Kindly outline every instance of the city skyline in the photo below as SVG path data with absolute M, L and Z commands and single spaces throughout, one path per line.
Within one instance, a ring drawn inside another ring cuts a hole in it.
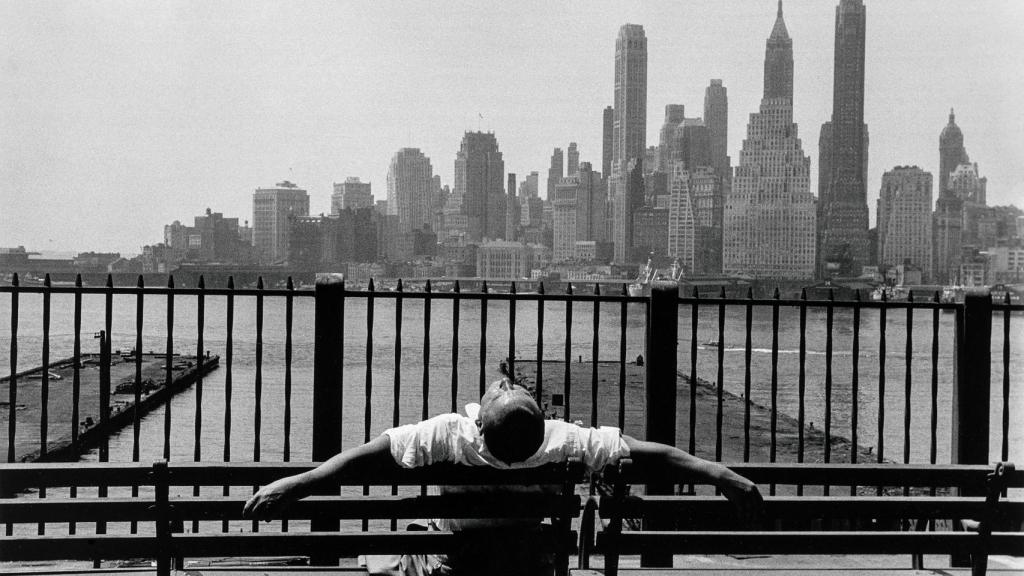
M 603 108 L 612 102 L 614 41 L 617 29 L 627 21 L 645 26 L 649 56 L 646 142 L 656 142 L 664 105 L 678 102 L 697 112 L 709 80 L 721 77 L 730 94 L 729 155 L 736 160 L 749 115 L 758 109 L 761 42 L 775 15 L 775 1 L 660 7 L 585 5 L 568 17 L 540 4 L 488 11 L 456 4 L 445 14 L 384 3 L 371 14 L 357 13 L 353 6 L 320 6 L 305 13 L 270 4 L 260 11 L 195 4 L 158 4 L 144 11 L 133 5 L 51 6 L 0 4 L 3 61 L 0 166 L 0 246 L 23 244 L 31 250 L 97 249 L 136 253 L 141 245 L 159 242 L 162 224 L 210 209 L 248 220 L 252 191 L 288 179 L 310 192 L 310 214 L 329 213 L 332 185 L 354 175 L 383 192 L 390 156 L 400 147 L 421 147 L 447 185 L 455 184 L 451 168 L 463 131 L 494 130 L 504 153 L 507 171 L 524 174 L 545 169 L 552 147 L 578 141 L 581 161 L 600 163 Z M 869 206 L 874 206 L 884 171 L 911 163 L 938 174 L 938 135 L 953 107 L 967 147 L 989 181 L 988 205 L 1007 204 L 1024 197 L 1024 142 L 1020 109 L 1021 79 L 1007 74 L 1022 42 L 1012 34 L 1024 20 L 1022 6 L 993 0 L 970 12 L 934 10 L 934 2 L 868 2 L 865 122 L 872 127 L 867 189 Z M 808 152 L 817 150 L 815 128 L 831 116 L 834 2 L 785 1 L 786 22 L 794 43 L 795 117 Z M 471 24 L 468 40 L 488 49 L 463 64 L 452 60 L 453 41 L 441 38 L 447 29 Z M 418 24 L 439 32 L 428 40 L 393 43 L 385 40 Z M 323 20 L 367 25 L 354 39 L 334 34 Z M 261 33 L 276 27 L 296 33 L 272 46 L 256 46 Z M 551 22 L 511 39 L 502 39 L 496 29 L 526 29 L 546 18 Z M 811 153 L 812 190 L 815 194 L 819 159 Z M 567 21 L 575 25 L 564 37 L 551 37 L 548 26 L 563 32 Z M 389 45 L 389 52 L 365 59 L 368 50 Z M 334 82 L 346 86 L 349 94 L 327 92 Z

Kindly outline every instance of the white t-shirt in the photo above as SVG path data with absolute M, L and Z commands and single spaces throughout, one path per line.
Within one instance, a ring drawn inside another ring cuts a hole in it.
M 539 450 L 526 460 L 509 465 L 491 455 L 474 420 L 480 405 L 470 404 L 465 407 L 469 417 L 454 413 L 440 415 L 417 423 L 389 429 L 384 432 L 389 438 L 392 457 L 402 467 L 411 468 L 444 462 L 476 466 L 491 466 L 499 469 L 536 467 L 551 463 L 564 462 L 571 457 L 579 458 L 590 471 L 599 471 L 609 464 L 629 455 L 629 448 L 622 439 L 620 430 L 614 427 L 588 428 L 557 420 L 545 420 L 544 438 Z

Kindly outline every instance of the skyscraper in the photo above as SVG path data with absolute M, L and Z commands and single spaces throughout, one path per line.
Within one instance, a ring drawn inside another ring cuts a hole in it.
M 607 106 L 603 111 L 602 148 L 602 173 L 606 179 L 610 176 L 612 162 L 613 140 L 614 110 L 612 106 Z
M 643 161 L 646 151 L 647 65 L 647 40 L 642 25 L 626 24 L 620 28 L 616 44 L 615 69 L 615 89 L 613 119 L 613 136 L 611 180 L 614 213 L 611 239 L 614 243 L 614 260 L 625 263 L 630 253 L 632 211 L 637 192 L 634 188 L 639 184 L 641 198 L 643 189 L 642 179 Z
M 964 198 L 966 188 L 971 187 L 977 178 L 977 170 L 973 170 L 974 178 L 969 177 L 970 170 L 962 171 L 956 182 L 959 192 L 955 191 L 953 175 L 962 164 L 971 167 L 969 157 L 964 146 L 963 131 L 956 125 L 954 112 L 951 108 L 947 124 L 940 133 L 939 142 L 940 160 L 938 193 L 933 218 L 933 230 L 934 280 L 946 284 L 960 283 L 959 270 L 962 260 L 962 247 L 964 243 L 965 222 L 970 202 Z
M 567 167 L 565 175 L 568 176 L 574 176 L 579 170 L 579 152 L 576 142 L 571 142 L 568 147 L 567 156 Z
M 374 203 L 372 194 L 371 183 L 364 183 L 357 177 L 349 177 L 342 183 L 334 183 L 333 187 L 334 191 L 331 197 L 331 214 L 335 216 L 339 214 L 343 209 L 349 208 L 356 210 L 363 208 L 372 207 Z
M 665 119 L 659 133 L 658 161 L 654 169 L 667 174 L 672 174 L 672 162 L 676 159 L 675 155 L 676 149 L 676 129 L 682 123 L 685 118 L 685 106 L 680 104 L 668 104 L 665 108 Z
M 939 191 L 940 195 L 950 189 L 949 178 L 959 165 L 969 163 L 969 157 L 964 146 L 964 138 L 961 130 L 956 123 L 953 108 L 949 115 L 948 123 L 941 132 L 939 141 L 940 147 Z
M 548 173 L 546 196 L 548 201 L 553 200 L 555 187 L 564 175 L 564 158 L 562 148 L 554 148 L 550 161 Z
M 763 99 L 788 98 L 792 104 L 793 96 L 793 60 L 792 41 L 788 34 L 783 17 L 782 0 L 778 0 L 777 18 L 766 44 L 766 53 L 764 63 L 764 82 Z
M 290 217 L 309 216 L 309 198 L 306 190 L 300 188 L 295 184 L 286 180 L 271 188 L 256 188 L 253 198 L 253 240 L 260 264 L 271 265 L 284 263 L 288 258 L 291 225 L 289 221 Z
M 767 45 L 765 89 L 759 112 L 752 114 L 730 191 L 725 201 L 723 235 L 723 273 L 748 275 L 763 278 L 806 280 L 813 277 L 815 266 L 815 200 L 809 189 L 810 158 L 804 155 L 793 115 L 792 86 L 792 45 L 782 15 L 781 7 Z
M 398 229 L 402 232 L 411 232 L 433 224 L 433 216 L 431 209 L 434 186 L 432 167 L 429 159 L 417 148 L 401 148 L 392 157 L 387 175 L 388 214 L 398 216 Z
M 471 242 L 479 242 L 486 238 L 492 239 L 503 238 L 505 230 L 505 190 L 503 157 L 494 134 L 489 132 L 466 132 L 455 161 L 455 195 L 461 198 L 461 213 L 467 217 L 466 239 Z
M 916 166 L 903 166 L 884 173 L 877 206 L 878 246 L 878 263 L 880 267 L 891 267 L 909 264 L 921 270 L 923 280 L 928 282 L 932 274 L 932 175 Z
M 505 239 L 512 241 L 517 240 L 517 232 L 520 224 L 521 210 L 519 199 L 516 194 L 516 173 L 508 173 L 507 178 L 506 220 Z
M 865 30 L 866 10 L 862 0 L 841 0 L 836 9 L 835 30 L 833 104 L 832 120 L 822 125 L 819 141 L 819 198 L 817 219 L 818 227 L 818 270 L 820 277 L 835 273 L 845 275 L 859 275 L 861 267 L 870 260 L 867 234 L 869 222 L 866 187 L 867 169 L 868 133 L 864 120 Z
M 712 79 L 705 92 L 704 109 L 704 122 L 710 132 L 712 165 L 720 177 L 728 177 L 730 169 L 730 159 L 728 155 L 728 103 L 727 90 L 720 79 Z

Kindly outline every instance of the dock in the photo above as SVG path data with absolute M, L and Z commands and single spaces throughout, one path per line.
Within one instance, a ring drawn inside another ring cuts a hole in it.
M 140 417 L 169 401 L 174 395 L 188 388 L 219 365 L 219 356 L 207 355 L 199 361 L 196 356 L 173 355 L 169 360 L 165 354 L 143 353 L 139 359 L 131 352 L 111 354 L 110 366 L 108 420 L 104 423 L 101 417 L 101 354 L 82 354 L 79 358 L 79 397 L 77 423 L 74 417 L 74 386 L 75 358 L 65 358 L 18 373 L 13 378 L 16 384 L 14 462 L 75 461 L 84 452 L 101 444 L 112 433 L 133 423 L 137 411 Z M 0 378 L 0 450 L 9 446 L 11 376 Z M 42 383 L 44 368 L 48 373 L 46 450 L 42 445 Z M 140 404 L 135 406 L 136 361 L 141 359 Z M 166 368 L 168 360 L 171 364 L 171 380 L 168 386 Z

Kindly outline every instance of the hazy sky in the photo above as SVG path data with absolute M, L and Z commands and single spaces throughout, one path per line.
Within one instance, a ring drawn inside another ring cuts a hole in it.
M 177 219 L 188 224 L 207 208 L 250 221 L 252 190 L 289 178 L 310 192 L 312 213 L 328 212 L 332 184 L 353 175 L 372 182 L 376 198 L 386 198 L 386 171 L 392 154 L 400 147 L 421 147 L 445 183 L 452 183 L 454 158 L 464 130 L 494 130 L 510 172 L 546 171 L 551 148 L 578 141 L 582 159 L 600 166 L 602 111 L 613 99 L 614 41 L 621 23 L 642 23 L 648 38 L 648 144 L 655 144 L 666 103 L 685 103 L 688 116 L 702 116 L 704 89 L 711 78 L 722 78 L 729 94 L 729 151 L 736 163 L 750 113 L 758 108 L 762 87 L 764 45 L 775 18 L 776 0 L 618 2 L 406 2 L 33 1 L 0 0 L 0 246 L 24 245 L 33 250 L 104 250 L 138 253 L 141 245 L 161 242 L 163 226 Z M 989 204 L 1024 203 L 1024 2 L 1017 0 L 867 0 L 866 120 L 870 131 L 869 193 L 872 221 L 882 173 L 896 165 L 915 164 L 935 173 L 938 167 L 938 136 L 954 106 L 970 157 L 988 179 Z M 818 129 L 831 113 L 835 0 L 785 0 L 786 23 L 794 42 L 796 118 L 816 189 Z

